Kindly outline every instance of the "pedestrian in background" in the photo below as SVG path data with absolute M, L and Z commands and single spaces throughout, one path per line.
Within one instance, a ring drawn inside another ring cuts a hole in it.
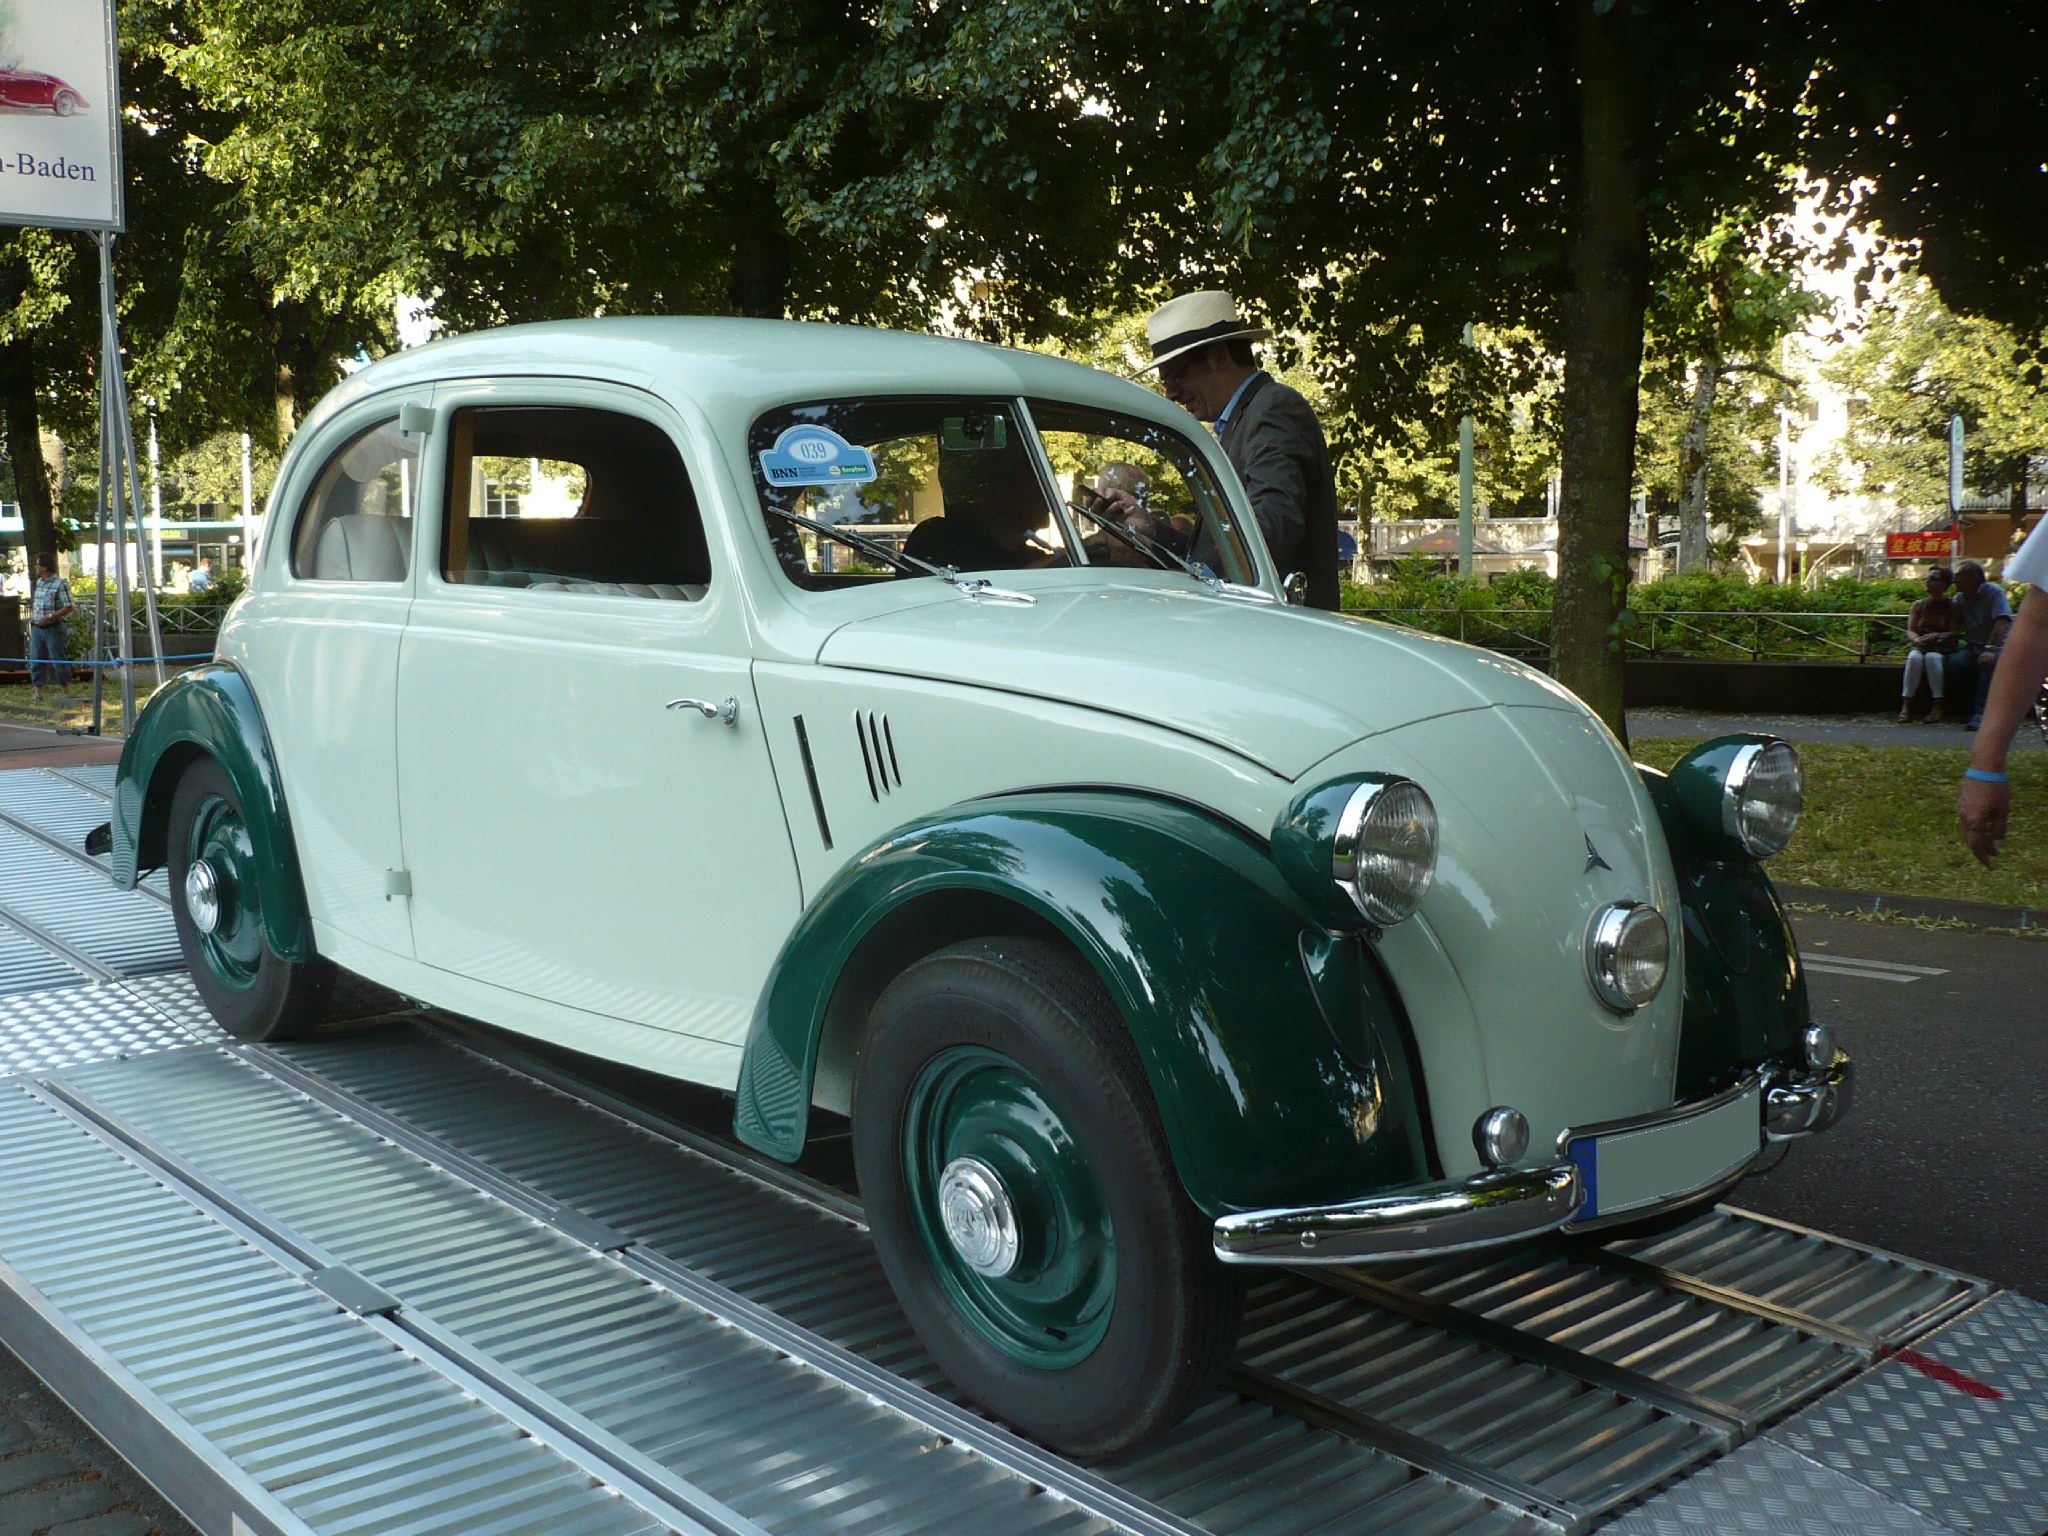
M 1166 395 L 1203 421 L 1213 422 L 1226 456 L 1244 484 L 1270 554 L 1290 592 L 1301 590 L 1307 605 L 1333 611 L 1340 607 L 1336 490 L 1326 442 L 1316 415 L 1303 396 L 1259 367 L 1251 343 L 1271 339 L 1271 330 L 1245 321 L 1228 292 L 1208 291 L 1178 296 L 1152 313 L 1146 322 L 1153 360 Z
M 1911 723 L 1911 706 L 1924 675 L 1933 700 L 1925 723 L 1933 724 L 1942 722 L 1946 658 L 1957 646 L 1961 625 L 1960 609 L 1948 592 L 1953 579 L 1947 568 L 1935 567 L 1925 577 L 1926 596 L 1914 603 L 1908 618 L 1909 651 L 1903 668 L 1902 703 L 1897 719 L 1900 724 Z
M 1992 680 L 2014 617 L 2007 595 L 2000 585 L 1988 581 L 1980 563 L 1965 560 L 1956 567 L 1957 604 L 1961 615 L 1962 643 L 1946 665 L 1949 685 L 1960 709 L 1968 710 L 1966 729 L 1979 729 Z
M 2048 679 L 2048 575 L 2048 519 L 2041 520 L 2005 567 L 2006 579 L 2030 585 L 2016 621 L 2007 623 L 2010 630 L 1993 674 L 1972 759 L 1960 789 L 1958 807 L 1964 841 L 1983 864 L 1989 868 L 2006 835 L 2010 805 L 2010 786 L 2007 760 L 2010 744 Z
M 34 699 L 41 702 L 46 681 L 53 678 L 62 693 L 68 695 L 70 676 L 67 621 L 75 610 L 69 583 L 57 575 L 55 557 L 44 552 L 36 557 L 37 578 L 32 597 L 30 640 L 30 673 Z

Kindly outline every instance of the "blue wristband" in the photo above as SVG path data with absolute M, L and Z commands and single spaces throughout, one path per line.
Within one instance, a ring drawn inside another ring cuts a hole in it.
M 2006 772 L 1995 772 L 1968 767 L 1965 774 L 1966 779 L 1983 783 L 2000 784 L 2009 783 L 2010 775 Z

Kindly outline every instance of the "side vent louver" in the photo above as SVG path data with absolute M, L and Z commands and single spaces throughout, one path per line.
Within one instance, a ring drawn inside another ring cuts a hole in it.
M 887 716 L 873 712 L 863 713 L 855 711 L 854 720 L 861 747 L 871 798 L 878 802 L 903 784 Z

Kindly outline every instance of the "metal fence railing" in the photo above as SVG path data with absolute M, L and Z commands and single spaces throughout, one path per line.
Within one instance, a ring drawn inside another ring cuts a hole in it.
M 1781 612 L 1708 610 L 1631 611 L 1625 618 L 1618 635 L 1629 656 L 1648 658 L 1778 661 L 1900 662 L 1907 650 L 1905 613 Z M 1551 643 L 1551 613 L 1542 609 L 1424 607 L 1375 607 L 1356 610 L 1360 616 L 1385 620 L 1489 648 L 1527 660 L 1548 657 Z

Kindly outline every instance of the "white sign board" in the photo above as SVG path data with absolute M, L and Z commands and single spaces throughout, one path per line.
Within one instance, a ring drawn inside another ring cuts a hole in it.
M 123 224 L 117 58 L 112 0 L 0 0 L 0 224 L 119 230 Z

